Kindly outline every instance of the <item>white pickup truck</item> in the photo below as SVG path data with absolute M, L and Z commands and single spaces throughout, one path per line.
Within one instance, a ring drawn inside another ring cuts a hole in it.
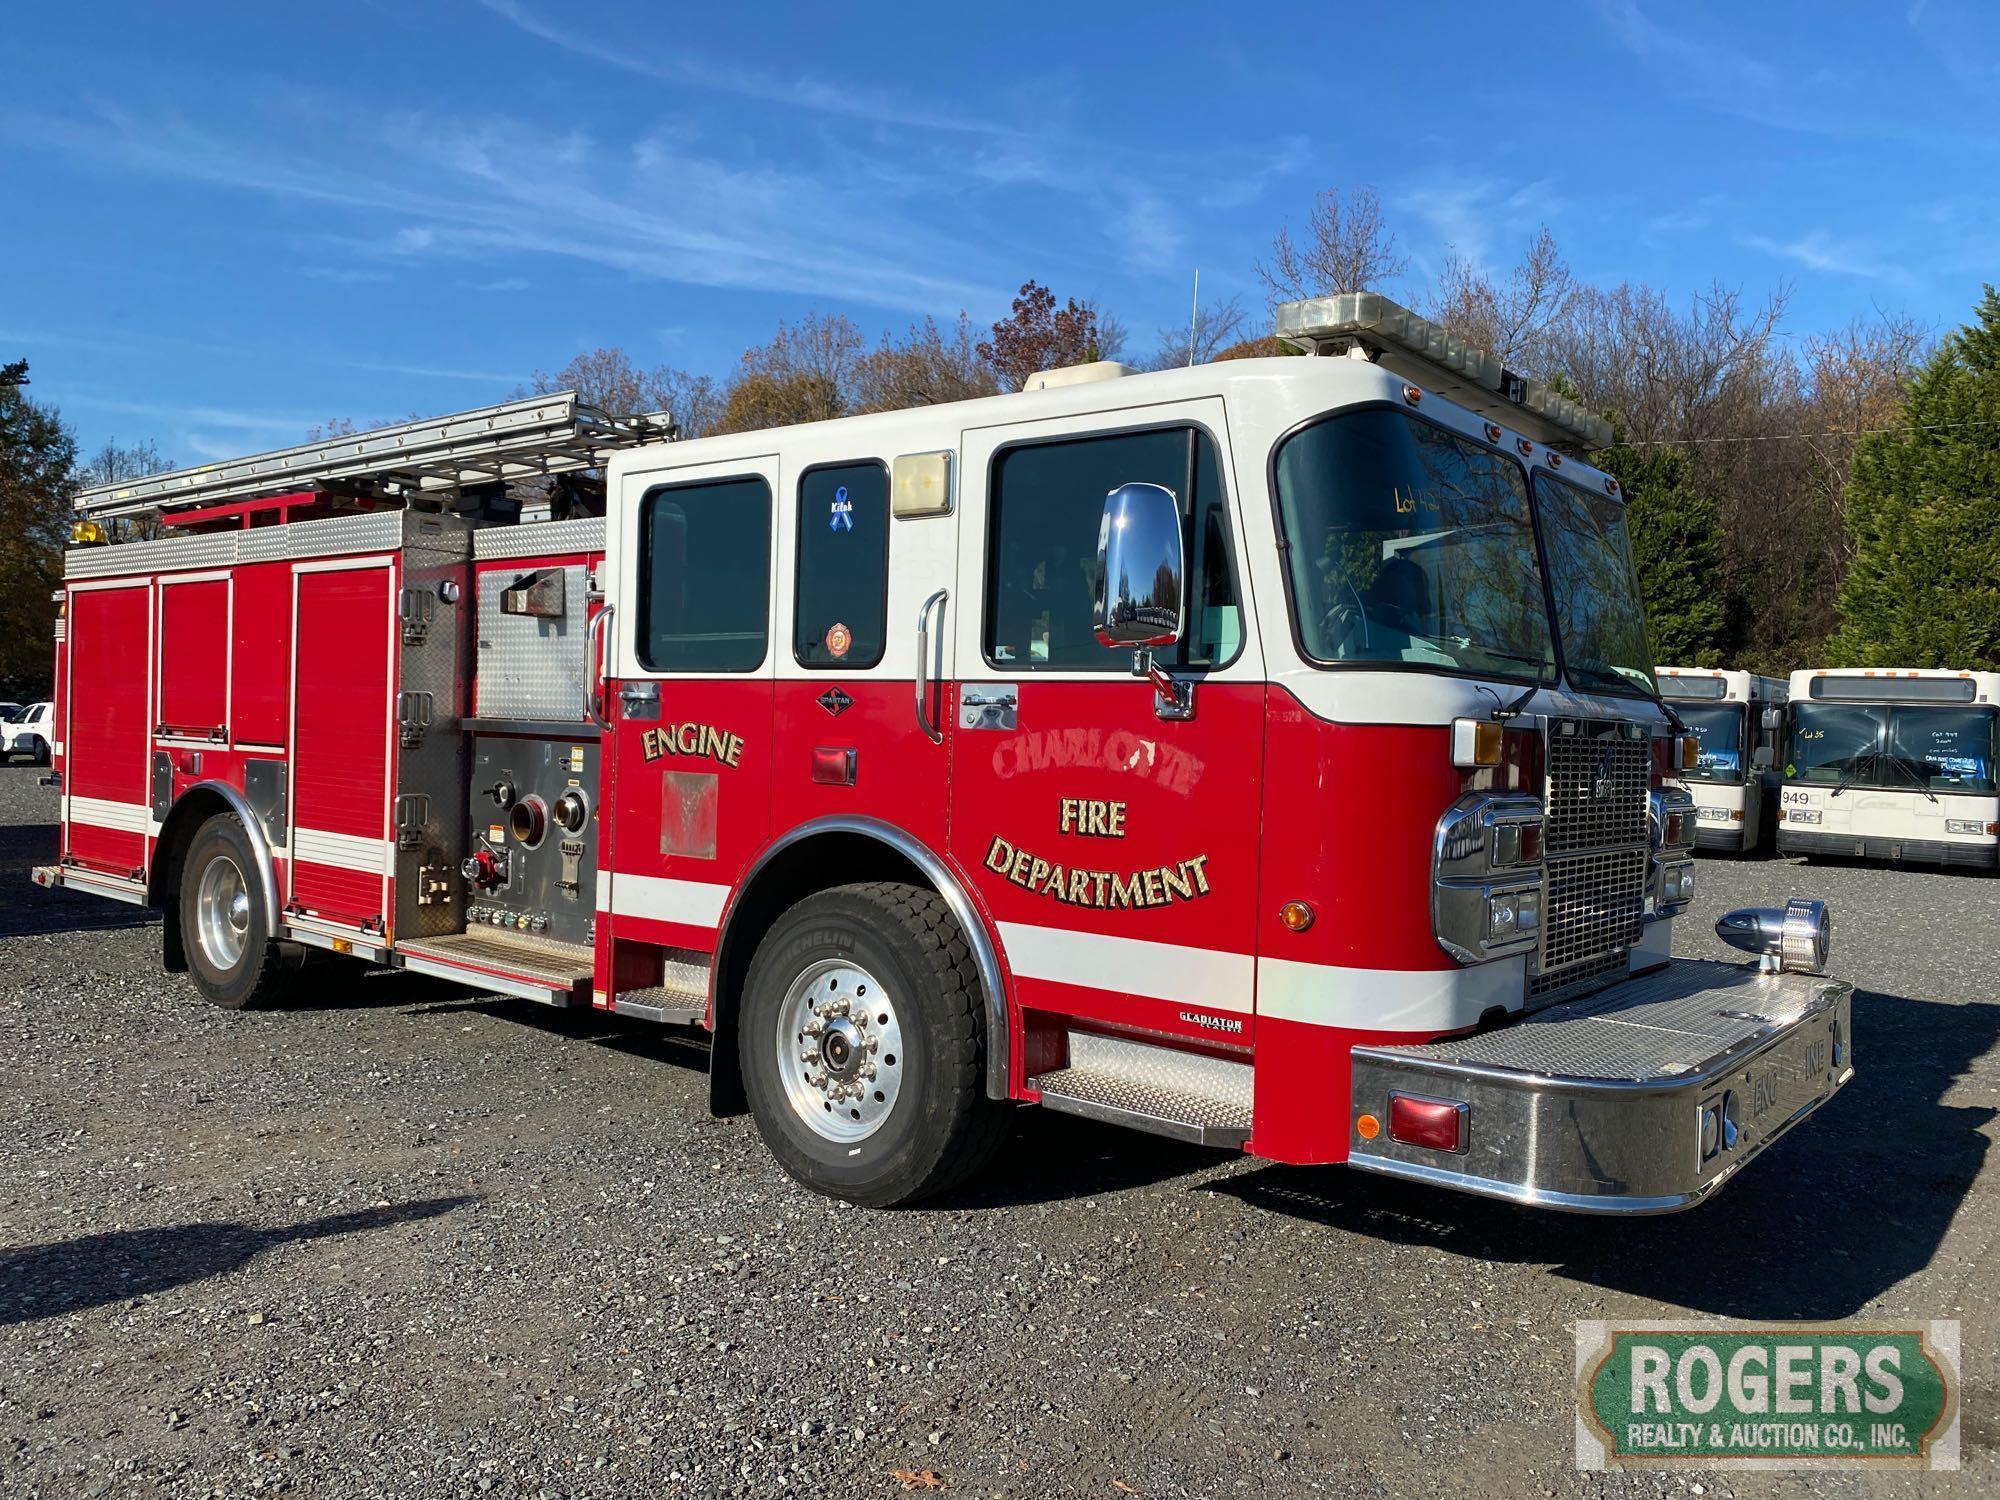
M 0 761 L 10 760 L 17 755 L 29 755 L 39 765 L 47 765 L 51 756 L 53 712 L 51 702 L 31 703 L 10 720 L 0 721 Z

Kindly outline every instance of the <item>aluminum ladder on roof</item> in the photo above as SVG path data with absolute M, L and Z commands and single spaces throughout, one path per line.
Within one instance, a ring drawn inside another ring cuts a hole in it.
M 100 518 L 150 514 L 269 496 L 343 481 L 373 493 L 407 498 L 446 495 L 465 486 L 575 471 L 598 466 L 604 453 L 674 436 L 673 422 L 665 411 L 617 418 L 582 401 L 575 391 L 564 391 L 338 436 L 238 459 L 186 468 L 82 490 L 74 503 L 80 516 Z

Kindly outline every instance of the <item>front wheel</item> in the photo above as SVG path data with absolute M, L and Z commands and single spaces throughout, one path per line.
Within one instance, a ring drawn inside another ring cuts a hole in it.
M 978 972 L 955 918 L 934 891 L 876 882 L 835 888 L 804 899 L 779 918 L 759 946 L 748 973 L 738 1034 L 741 1070 L 754 1117 L 766 1145 L 794 1178 L 817 1191 L 867 1206 L 890 1206 L 943 1192 L 989 1161 L 1005 1133 L 1006 1107 L 984 1097 L 985 1015 Z
M 231 812 L 212 816 L 195 834 L 182 867 L 180 903 L 181 930 L 190 975 L 202 997 L 223 1008 L 242 1009 L 266 1005 L 274 999 L 288 969 L 289 946 L 272 940 L 269 914 L 263 910 L 255 853 L 238 817 Z

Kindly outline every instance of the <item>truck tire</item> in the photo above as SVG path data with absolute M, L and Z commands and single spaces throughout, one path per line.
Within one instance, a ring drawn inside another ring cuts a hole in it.
M 741 1073 L 760 1134 L 785 1171 L 809 1188 L 857 1204 L 881 1208 L 944 1192 L 985 1166 L 1004 1137 L 1009 1111 L 985 1096 L 985 1018 L 979 974 L 968 944 L 946 904 L 932 891 L 890 882 L 842 886 L 814 894 L 780 915 L 758 947 L 747 974 L 738 1034 Z
M 263 910 L 255 854 L 238 815 L 220 812 L 201 825 L 191 841 L 182 867 L 180 921 L 188 972 L 205 1000 L 227 1009 L 257 1008 L 272 1003 L 290 971 L 291 946 L 272 940 L 270 914 Z

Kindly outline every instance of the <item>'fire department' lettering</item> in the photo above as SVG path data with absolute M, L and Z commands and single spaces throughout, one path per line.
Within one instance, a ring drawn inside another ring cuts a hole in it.
M 1060 829 L 1061 833 L 1097 837 L 1123 838 L 1126 834 L 1127 802 L 1093 799 L 1062 798 L 1060 802 Z
M 669 756 L 708 757 L 733 768 L 738 765 L 745 742 L 739 735 L 705 724 L 684 723 L 647 729 L 641 735 L 642 758 L 650 762 Z
M 1073 868 L 1047 861 L 995 835 L 984 862 L 987 868 L 1023 888 L 1067 905 L 1109 909 L 1141 909 L 1194 900 L 1211 893 L 1206 867 L 1209 856 L 1203 853 L 1172 864 L 1129 873 Z

